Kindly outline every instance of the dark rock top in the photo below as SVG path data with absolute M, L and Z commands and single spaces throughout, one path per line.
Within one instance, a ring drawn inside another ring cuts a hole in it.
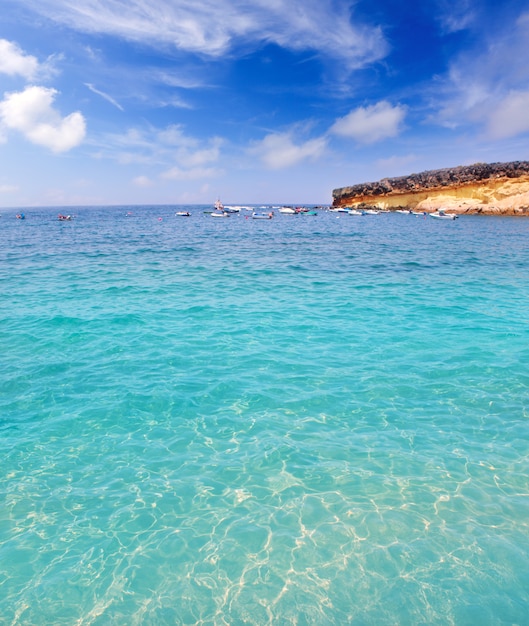
M 452 187 L 487 180 L 493 178 L 517 178 L 524 175 L 529 175 L 529 161 L 515 161 L 504 163 L 478 163 L 467 166 L 459 166 L 452 168 L 425 171 L 417 174 L 392 178 L 386 178 L 377 182 L 363 183 L 333 190 L 333 203 L 339 203 L 341 199 L 346 198 L 350 199 L 361 196 L 377 196 L 391 194 L 407 193 L 429 189 L 437 189 L 445 187 Z

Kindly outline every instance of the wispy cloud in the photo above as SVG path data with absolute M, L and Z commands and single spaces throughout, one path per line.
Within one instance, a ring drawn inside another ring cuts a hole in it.
M 73 113 L 63 118 L 52 106 L 58 92 L 54 89 L 36 86 L 29 86 L 23 91 L 6 94 L 4 100 L 0 102 L 0 122 L 7 129 L 19 131 L 32 143 L 43 146 L 57 153 L 67 151 L 80 144 L 85 137 L 86 129 L 85 119 L 80 112 Z
M 173 96 L 166 99 L 162 99 L 156 102 L 156 106 L 163 108 L 168 107 L 180 109 L 186 109 L 190 110 L 194 107 L 189 103 L 182 99 L 177 96 Z
M 148 68 L 148 74 L 151 79 L 166 86 L 184 89 L 193 89 L 205 87 L 203 79 L 199 78 L 198 69 L 194 67 L 191 76 L 189 71 L 186 75 L 182 70 L 181 72 L 162 70 L 155 68 Z
M 289 49 L 316 51 L 325 56 L 341 59 L 349 68 L 356 68 L 381 58 L 387 53 L 388 47 L 380 27 L 354 22 L 351 17 L 349 3 L 338 3 L 332 0 L 306 0 L 294 3 L 289 0 L 181 0 L 157 0 L 156 4 L 149 0 L 77 0 L 74 4 L 68 0 L 18 0 L 23 4 L 51 19 L 83 32 L 111 34 L 127 40 L 138 41 L 154 46 L 173 46 L 177 49 L 215 57 L 227 54 L 238 44 L 257 47 L 264 42 L 273 43 Z
M 0 193 L 13 193 L 18 191 L 19 187 L 14 185 L 4 184 L 0 184 Z
M 452 129 L 469 123 L 478 125 L 492 138 L 499 138 L 511 136 L 525 132 L 529 129 L 524 119 L 527 115 L 523 110 L 527 103 L 527 94 L 529 90 L 529 66 L 526 61 L 529 56 L 529 13 L 525 13 L 504 27 L 486 35 L 480 42 L 479 48 L 464 51 L 454 59 L 447 75 L 438 79 L 431 99 L 433 107 L 436 111 L 431 119 Z
M 152 128 L 132 128 L 123 134 L 108 134 L 97 139 L 92 138 L 91 142 L 97 149 L 94 156 L 113 160 L 123 165 L 134 164 L 141 164 L 157 171 L 159 178 L 173 180 L 193 180 L 218 176 L 220 172 L 216 165 L 220 160 L 224 139 L 217 137 L 199 139 L 186 134 L 183 127 L 179 125 L 171 125 L 162 129 Z M 140 177 L 135 180 L 135 185 L 142 185 L 149 179 Z
M 147 176 L 141 175 L 133 179 L 133 184 L 136 186 L 144 188 L 151 187 L 154 185 L 154 181 L 153 181 L 149 178 Z
M 399 132 L 406 113 L 405 107 L 398 105 L 393 106 L 388 101 L 382 101 L 368 107 L 359 107 L 353 110 L 347 115 L 337 120 L 331 128 L 330 132 L 337 135 L 353 139 L 361 143 L 368 144 L 374 143 L 387 138 L 396 136 Z
M 452 33 L 466 29 L 476 21 L 476 4 L 471 0 L 458 0 L 458 2 L 453 2 L 453 0 L 436 0 L 439 8 L 438 19 L 445 31 L 449 33 Z
M 183 168 L 176 166 L 160 174 L 160 178 L 167 180 L 195 180 L 216 178 L 222 174 L 222 170 L 215 168 L 205 168 L 199 167 Z
M 124 109 L 114 98 L 107 94 L 97 89 L 90 83 L 85 83 L 85 86 L 91 91 L 97 95 L 101 96 L 104 99 L 120 110 L 124 112 Z
M 529 131 L 529 90 L 527 91 L 515 91 L 511 92 L 499 102 L 489 116 L 487 127 L 489 135 L 495 139 L 500 139 L 515 136 Z

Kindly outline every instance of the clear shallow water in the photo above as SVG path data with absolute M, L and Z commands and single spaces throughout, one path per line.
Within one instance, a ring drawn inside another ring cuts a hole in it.
M 27 210 L 25 222 L 4 209 L 0 224 L 0 434 L 3 450 L 0 471 L 0 616 L 5 624 L 356 624 L 526 624 L 529 597 L 529 220 L 470 216 L 451 223 L 402 215 L 352 216 L 324 213 L 262 221 L 238 216 L 215 221 L 194 206 L 190 218 L 174 217 L 175 207 L 80 208 L 73 222 L 57 222 L 55 209 Z

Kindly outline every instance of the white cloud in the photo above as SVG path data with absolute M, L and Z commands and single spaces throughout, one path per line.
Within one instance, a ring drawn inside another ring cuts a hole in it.
M 288 0 L 180 0 L 158 0 L 154 3 L 150 0 L 78 0 L 74 3 L 69 0 L 17 0 L 49 18 L 83 32 L 109 34 L 155 46 L 171 45 L 181 50 L 214 56 L 226 54 L 238 43 L 258 47 L 264 42 L 271 42 L 290 49 L 318 51 L 326 56 L 340 59 L 350 68 L 359 67 L 383 57 L 388 49 L 380 28 L 352 23 L 349 2 L 339 3 L 334 0 L 305 0 L 299 3 Z
M 479 40 L 479 48 L 466 50 L 453 59 L 449 71 L 445 77 L 439 77 L 432 88 L 431 101 L 435 113 L 431 116 L 430 120 L 452 129 L 470 123 L 485 126 L 491 138 L 496 139 L 514 135 L 527 130 L 520 107 L 526 105 L 527 101 L 524 95 L 529 84 L 529 65 L 526 60 L 529 55 L 529 13 L 525 13 L 503 27 L 490 32 L 485 30 Z
M 89 83 L 85 83 L 85 86 L 91 91 L 97 95 L 101 96 L 104 99 L 120 110 L 124 111 L 123 107 L 112 97 L 104 92 L 99 90 Z
M 98 158 L 106 158 L 114 160 L 123 165 L 140 164 L 161 168 L 160 178 L 172 180 L 193 180 L 218 176 L 221 171 L 214 166 L 220 159 L 224 140 L 219 137 L 200 139 L 187 135 L 181 125 L 171 125 L 163 129 L 150 128 L 144 129 L 132 128 L 122 135 L 107 135 L 101 138 L 98 145 L 92 138 L 92 144 L 98 146 L 98 152 L 94 155 Z M 146 183 L 148 179 L 140 177 L 134 181 L 138 186 Z
M 172 151 L 172 157 L 179 166 L 175 169 L 180 177 L 180 168 L 184 168 L 184 170 L 196 170 L 209 163 L 213 163 L 219 161 L 221 148 L 223 144 L 223 139 L 219 137 L 213 137 L 204 142 L 185 134 L 183 127 L 180 125 L 171 125 L 156 134 L 159 141 Z
M 521 92 L 510 92 L 498 105 L 496 109 L 490 114 L 488 121 L 488 130 L 491 137 L 496 139 L 515 136 L 529 131 L 529 91 Z
M 78 111 L 63 118 L 52 106 L 57 90 L 36 86 L 29 86 L 23 91 L 6 94 L 4 100 L 0 102 L 0 120 L 7 129 L 16 130 L 20 132 L 31 142 L 48 148 L 54 152 L 62 152 L 67 151 L 81 143 L 84 138 L 86 130 L 84 116 Z
M 223 172 L 216 168 L 203 168 L 199 167 L 189 168 L 183 168 L 176 166 L 160 174 L 160 178 L 168 180 L 192 180 L 212 178 L 220 176 Z
M 197 74 L 194 74 L 187 76 L 182 73 L 175 73 L 174 70 L 170 72 L 161 70 L 157 68 L 151 68 L 149 71 L 149 76 L 156 81 L 167 86 L 185 89 L 194 89 L 201 88 L 205 86 L 204 82 L 199 78 Z
M 253 143 L 249 149 L 250 154 L 258 157 L 268 169 L 280 169 L 293 166 L 306 159 L 316 159 L 322 155 L 326 147 L 326 139 L 322 137 L 295 144 L 292 131 L 282 133 L 272 133 L 266 136 L 263 140 Z
M 172 155 L 175 165 L 161 174 L 161 178 L 175 180 L 192 180 L 209 178 L 219 176 L 220 172 L 217 168 L 207 166 L 220 160 L 220 153 L 223 141 L 220 137 L 213 137 L 204 144 L 193 138 L 185 136 L 180 126 L 172 126 L 158 136 L 168 143 L 176 148 Z
M 181 98 L 173 94 L 170 98 L 166 99 L 159 100 L 157 104 L 160 108 L 167 107 L 182 109 L 193 109 L 193 106 Z
M 457 3 L 452 0 L 437 0 L 439 10 L 438 19 L 446 32 L 451 33 L 463 30 L 471 26 L 476 19 L 476 8 L 475 3 L 471 0 L 459 0 Z
M 204 164 L 218 161 L 220 154 L 220 149 L 222 145 L 222 140 L 219 138 L 213 138 L 208 147 L 179 155 L 179 160 L 189 166 L 195 167 L 204 165 Z
M 18 75 L 30 80 L 36 75 L 39 69 L 39 64 L 37 59 L 33 56 L 25 54 L 16 43 L 11 42 L 4 39 L 0 39 L 0 72 L 9 75 L 14 76 Z
M 55 63 L 63 58 L 60 54 L 50 56 L 41 64 L 36 57 L 26 54 L 15 42 L 11 42 L 5 39 L 0 39 L 0 73 L 6 74 L 12 76 L 20 76 L 29 81 L 38 77 L 44 79 L 48 78 L 56 73 Z
M 196 138 L 186 135 L 183 126 L 179 124 L 171 124 L 162 130 L 157 132 L 157 138 L 160 142 L 169 146 L 181 149 L 194 149 L 199 143 Z
M 383 139 L 396 136 L 399 132 L 401 123 L 404 119 L 406 112 L 404 107 L 399 105 L 393 106 L 384 100 L 374 105 L 358 108 L 353 110 L 346 116 L 338 119 L 331 128 L 330 132 L 337 135 L 351 138 L 361 143 L 367 144 L 374 143 Z
M 138 186 L 139 187 L 150 187 L 154 185 L 153 181 L 146 176 L 142 175 L 137 177 L 133 180 L 134 185 Z

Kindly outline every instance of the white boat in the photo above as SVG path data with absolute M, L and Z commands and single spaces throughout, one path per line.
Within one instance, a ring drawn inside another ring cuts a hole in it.
M 187 211 L 179 211 L 175 213 L 175 216 L 182 216 L 189 217 L 191 214 Z
M 457 219 L 458 215 L 453 213 L 449 214 L 444 212 L 446 211 L 442 210 L 437 210 L 439 211 L 430 214 L 430 218 L 431 217 L 435 219 L 453 220 Z
M 296 210 L 290 207 L 286 207 L 284 206 L 278 209 L 281 214 L 296 214 Z
M 230 214 L 228 212 L 220 211 L 215 211 L 210 213 L 211 217 L 217 217 L 215 218 L 222 217 L 226 217 L 224 218 L 230 217 Z
M 379 211 L 374 209 L 367 209 L 363 211 L 364 215 L 378 215 L 379 213 Z
M 347 213 L 350 215 L 356 216 L 360 216 L 364 215 L 364 212 L 357 209 L 350 209 Z
M 273 213 L 273 212 L 264 213 L 254 212 L 252 215 L 252 219 L 272 219 L 274 214 Z
M 398 209 L 394 212 L 402 214 L 410 214 L 411 212 L 410 210 L 404 209 Z

